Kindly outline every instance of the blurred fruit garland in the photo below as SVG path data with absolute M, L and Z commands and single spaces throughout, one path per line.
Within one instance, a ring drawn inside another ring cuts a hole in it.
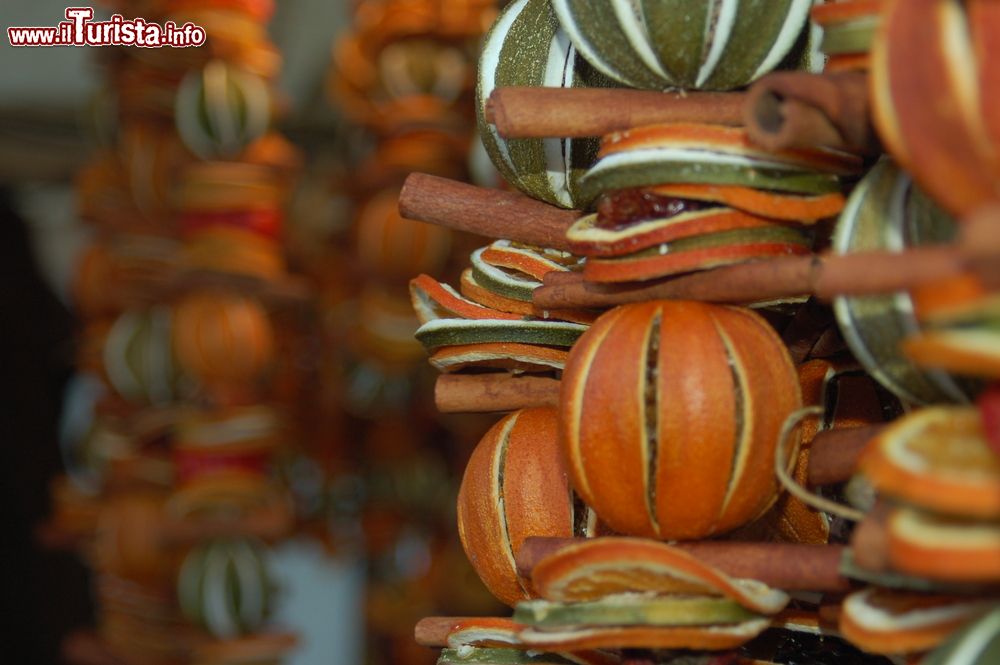
M 483 143 L 504 179 L 532 199 L 414 173 L 401 193 L 400 208 L 410 218 L 502 238 L 472 253 L 456 287 L 423 273 L 411 281 L 412 304 L 422 324 L 416 335 L 438 370 L 435 401 L 444 412 L 506 412 L 472 452 L 458 496 L 458 529 L 468 558 L 493 595 L 515 609 L 512 618 L 427 617 L 415 629 L 418 643 L 442 649 L 438 663 L 676 663 L 892 662 L 985 665 L 1000 657 L 1000 432 L 998 410 L 1000 351 L 997 321 L 1000 194 L 994 102 L 1000 5 L 986 0 L 917 0 L 745 3 L 514 0 L 502 11 L 484 42 L 475 104 Z
M 273 86 L 281 58 L 265 35 L 271 2 L 148 2 L 126 10 L 149 20 L 191 21 L 206 28 L 209 42 L 197 50 L 102 50 L 115 94 L 102 99 L 112 120 L 99 127 L 107 145 L 80 174 L 77 185 L 80 215 L 94 227 L 95 241 L 81 260 L 74 295 L 82 323 L 79 366 L 105 385 L 88 437 L 69 451 L 71 476 L 56 482 L 51 539 L 79 546 L 95 566 L 101 642 L 117 657 L 138 662 L 234 663 L 258 657 L 278 660 L 295 642 L 290 635 L 259 631 L 275 591 L 264 544 L 297 530 L 321 539 L 334 551 L 366 554 L 371 562 L 367 617 L 372 630 L 368 661 L 419 664 L 433 658 L 412 643 L 410 626 L 427 612 L 488 613 L 496 608 L 462 555 L 454 534 L 452 464 L 484 429 L 474 418 L 440 422 L 413 387 L 428 380 L 406 286 L 411 272 L 447 270 L 453 247 L 466 242 L 449 231 L 401 219 L 394 207 L 403 176 L 417 168 L 453 177 L 464 177 L 473 123 L 469 107 L 478 37 L 496 14 L 489 3 L 368 2 L 357 5 L 356 28 L 336 48 L 332 102 L 375 138 L 367 156 L 348 145 L 331 195 L 317 186 L 326 165 L 322 155 L 294 192 L 302 162 L 297 150 L 270 127 L 282 108 Z M 346 216 L 348 193 L 357 212 L 350 230 L 325 215 Z M 316 288 L 287 272 L 286 261 L 312 280 Z
M 93 242 L 80 261 L 74 285 L 75 305 L 81 321 L 79 367 L 104 385 L 88 435 L 68 451 L 69 476 L 56 481 L 51 535 L 76 545 L 93 567 L 101 647 L 123 662 L 225 664 L 280 661 L 295 644 L 296 636 L 265 627 L 275 591 L 267 544 L 290 534 L 296 520 L 291 496 L 278 471 L 278 460 L 289 452 L 301 425 L 298 405 L 304 377 L 297 362 L 307 320 L 302 311 L 309 289 L 286 271 L 283 242 L 287 206 L 300 164 L 298 150 L 271 128 L 282 106 L 273 86 L 282 61 L 265 30 L 274 7 L 270 1 L 201 2 L 168 1 L 111 5 L 110 10 L 152 21 L 193 22 L 205 28 L 209 37 L 203 48 L 100 49 L 110 86 L 104 98 L 109 135 L 76 182 L 79 214 L 93 228 Z
M 338 239 L 325 265 L 322 319 L 332 352 L 324 401 L 350 413 L 348 426 L 362 445 L 353 457 L 363 492 L 359 505 L 365 549 L 369 561 L 367 599 L 368 663 L 416 664 L 433 662 L 434 655 L 412 644 L 412 626 L 421 616 L 434 611 L 481 614 L 495 611 L 495 604 L 463 557 L 454 531 L 454 478 L 485 423 L 466 419 L 440 420 L 426 398 L 432 378 L 414 334 L 419 324 L 410 307 L 408 281 L 413 272 L 449 273 L 456 269 L 455 257 L 468 252 L 469 238 L 446 229 L 403 219 L 396 208 L 400 188 L 407 173 L 417 169 L 456 179 L 466 178 L 475 125 L 471 109 L 478 42 L 495 15 L 494 2 L 479 0 L 384 0 L 355 3 L 350 28 L 334 43 L 327 85 L 332 105 L 345 116 L 357 146 L 351 170 L 335 176 L 334 191 L 352 200 L 353 224 Z M 346 493 L 354 475 L 340 475 Z

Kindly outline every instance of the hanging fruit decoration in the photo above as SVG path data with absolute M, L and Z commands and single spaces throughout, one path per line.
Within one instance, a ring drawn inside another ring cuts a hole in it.
M 561 25 L 581 55 L 601 72 L 630 87 L 654 89 L 677 87 L 685 89 L 724 90 L 742 87 L 779 66 L 800 39 L 809 14 L 812 0 L 788 0 L 770 4 L 727 1 L 712 4 L 694 1 L 625 3 L 619 2 L 553 0 L 552 4 Z
M 227 293 L 197 292 L 185 297 L 174 306 L 173 329 L 173 348 L 179 363 L 184 370 L 207 386 L 238 386 L 257 379 L 273 360 L 274 334 L 270 320 L 261 305 L 253 299 Z
M 468 557 L 487 588 L 502 601 L 513 606 L 519 601 L 535 596 L 530 581 L 521 577 L 515 569 L 514 557 L 527 535 L 562 537 L 587 534 L 587 527 L 593 528 L 588 512 L 575 500 L 558 444 L 558 415 L 554 408 L 522 410 L 508 416 L 493 426 L 476 448 L 467 465 L 458 497 L 458 532 Z
M 275 589 L 266 544 L 283 538 L 293 527 L 295 516 L 289 492 L 276 470 L 278 458 L 289 453 L 305 410 L 286 413 L 282 405 L 299 400 L 307 365 L 277 356 L 298 353 L 300 348 L 277 340 L 296 339 L 308 293 L 287 271 L 283 245 L 286 208 L 300 162 L 298 150 L 271 128 L 278 112 L 274 82 L 282 60 L 267 34 L 266 24 L 275 8 L 271 0 L 241 0 L 206 3 L 183 1 L 111 4 L 115 12 L 157 22 L 194 23 L 206 29 L 207 43 L 200 48 L 118 49 L 106 60 L 116 93 L 110 96 L 115 133 L 77 180 L 78 212 L 96 230 L 94 243 L 78 264 L 74 300 L 85 330 L 78 353 L 80 370 L 100 378 L 87 433 L 71 447 L 69 480 L 58 484 L 53 524 L 86 555 L 95 571 L 97 630 L 103 660 L 152 664 L 282 662 L 295 646 L 295 635 L 266 627 Z M 264 378 L 281 367 L 282 394 Z
M 364 204 L 357 216 L 357 256 L 365 270 L 395 281 L 404 282 L 415 272 L 438 272 L 443 269 L 451 250 L 452 234 L 445 229 L 402 218 L 397 208 L 398 190 L 391 189 L 380 192 Z
M 548 0 L 518 0 L 508 6 L 494 24 L 484 42 L 476 90 L 476 110 L 480 137 L 495 166 L 506 182 L 533 197 L 567 208 L 580 205 L 579 181 L 584 169 L 593 161 L 598 145 L 593 139 L 526 139 L 508 140 L 501 137 L 485 117 L 486 104 L 492 90 L 502 86 L 587 87 L 613 85 L 581 58 L 558 22 Z
M 183 372 L 170 343 L 174 319 L 170 309 L 160 306 L 144 310 L 136 310 L 125 312 L 118 317 L 107 333 L 103 349 L 104 373 L 110 385 L 125 399 L 141 403 L 161 405 L 174 401 L 180 392 Z
M 203 627 L 215 637 L 224 639 L 254 632 L 261 627 L 272 604 L 271 600 L 273 583 L 269 576 L 266 560 L 267 554 L 263 545 L 251 540 L 216 540 L 201 544 L 187 554 L 181 566 L 178 579 L 179 605 L 185 618 Z
M 961 219 L 986 204 L 1000 201 L 997 184 L 1000 171 L 996 156 L 1000 133 L 1000 122 L 992 109 L 1000 61 L 995 52 L 1000 25 L 1000 8 L 987 0 L 966 3 L 955 0 L 922 0 L 913 4 L 896 0 L 884 3 L 882 26 L 872 48 L 872 95 L 873 117 L 888 151 L 942 207 Z M 926 103 L 928 99 L 941 100 L 937 103 Z
M 205 65 L 201 70 L 188 74 L 178 89 L 175 115 L 179 134 L 187 146 L 202 159 L 234 157 L 265 132 L 270 124 L 271 102 L 269 90 L 265 82 L 256 76 L 218 59 Z
M 575 487 L 605 523 L 619 533 L 673 540 L 699 538 L 730 530 L 762 515 L 774 503 L 778 488 L 773 475 L 774 449 L 783 422 L 802 403 L 797 377 L 780 339 L 764 321 L 751 312 L 694 303 L 664 301 L 621 307 L 599 318 L 573 347 L 562 378 L 561 421 L 564 447 Z M 789 448 L 784 466 L 795 460 L 794 452 Z
M 1000 492 L 996 241 L 998 177 L 989 116 L 996 3 L 950 0 L 809 2 L 612 2 L 516 0 L 500 13 L 481 51 L 476 107 L 483 146 L 506 181 L 533 199 L 413 174 L 399 196 L 404 216 L 501 239 L 472 253 L 467 269 L 451 284 L 430 273 L 411 279 L 411 303 L 422 324 L 416 335 L 440 375 L 434 397 L 441 411 L 505 413 L 469 458 L 458 500 L 459 527 L 467 556 L 491 592 L 515 609 L 512 618 L 431 618 L 417 625 L 417 642 L 443 649 L 438 662 L 826 662 L 901 662 L 985 664 L 996 651 Z M 610 534 L 575 532 L 584 504 Z M 823 596 L 786 611 L 790 591 Z M 547 438 L 554 429 L 562 455 L 552 458 Z

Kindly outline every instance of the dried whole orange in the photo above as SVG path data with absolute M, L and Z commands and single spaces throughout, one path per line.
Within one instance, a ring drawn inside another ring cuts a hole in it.
M 517 574 L 514 556 L 527 536 L 569 537 L 584 534 L 592 525 L 591 512 L 574 500 L 565 466 L 558 443 L 557 411 L 553 408 L 530 408 L 510 414 L 491 428 L 477 446 L 468 462 L 458 496 L 458 520 L 459 534 L 467 556 L 486 587 L 501 601 L 512 606 L 518 602 L 536 596 L 529 580 Z
M 200 292 L 189 294 L 176 304 L 173 314 L 173 348 L 179 362 L 187 373 L 207 385 L 237 385 L 256 379 L 272 361 L 274 350 L 274 332 L 267 312 L 256 300 L 234 294 L 219 292 Z
M 561 398 L 561 436 L 575 490 L 608 526 L 619 533 L 662 539 L 695 539 L 731 530 L 760 516 L 773 504 L 779 492 L 774 470 L 775 447 L 784 420 L 801 405 L 801 393 L 795 369 L 782 342 L 764 320 L 750 310 L 685 301 L 654 301 L 620 307 L 601 316 L 573 347 L 563 375 Z M 788 447 L 789 462 L 795 459 L 797 444 Z

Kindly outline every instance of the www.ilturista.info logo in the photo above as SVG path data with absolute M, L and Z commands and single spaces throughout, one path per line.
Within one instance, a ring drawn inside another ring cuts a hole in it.
M 41 47 L 46 46 L 133 46 L 145 48 L 173 47 L 178 48 L 201 46 L 205 42 L 207 35 L 205 29 L 190 22 L 178 26 L 173 20 L 160 25 L 140 18 L 126 19 L 121 14 L 113 14 L 108 21 L 93 21 L 94 9 L 90 7 L 70 7 L 65 10 L 66 21 L 61 21 L 54 27 L 8 27 L 7 32 L 11 46 Z

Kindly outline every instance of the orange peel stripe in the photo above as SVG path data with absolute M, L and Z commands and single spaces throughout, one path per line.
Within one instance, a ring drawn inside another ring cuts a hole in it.
M 482 251 L 481 259 L 485 262 L 496 267 L 506 268 L 518 271 L 528 275 L 538 280 L 542 280 L 547 273 L 555 271 L 566 271 L 553 268 L 551 263 L 539 257 L 535 257 L 518 251 L 511 251 L 491 246 Z
M 690 184 L 674 184 L 651 187 L 650 191 L 659 195 L 723 203 L 738 210 L 768 218 L 807 223 L 834 216 L 840 213 L 845 204 L 845 197 L 840 193 L 832 193 L 814 196 L 799 196 L 737 186 Z
M 660 344 L 659 351 L 657 387 L 659 394 L 678 396 L 661 402 L 657 435 L 661 443 L 659 451 L 657 477 L 657 513 L 660 518 L 661 530 L 672 538 L 682 538 L 711 533 L 721 511 L 734 451 L 734 404 L 732 380 L 720 339 L 713 326 L 707 307 L 696 303 L 675 303 L 661 324 L 661 335 L 672 340 L 671 344 Z M 699 445 L 683 445 L 695 436 Z
M 750 140 L 744 128 L 688 123 L 666 124 L 644 126 L 607 135 L 602 141 L 598 158 L 630 150 L 657 148 L 668 148 L 713 150 L 786 163 L 797 166 L 825 170 L 857 172 L 863 163 L 857 156 L 830 150 L 800 149 L 787 149 L 775 151 L 764 150 Z
M 567 235 L 567 239 L 575 251 L 589 256 L 621 256 L 654 246 L 661 243 L 718 232 L 745 229 L 772 228 L 776 226 L 774 222 L 736 210 L 719 209 L 659 220 L 649 220 L 618 231 L 609 233 L 593 227 L 595 217 L 591 216 L 584 218 L 572 226 Z
M 410 281 L 410 287 L 411 297 L 415 302 L 417 298 L 426 299 L 447 312 L 466 319 L 487 319 L 520 320 L 522 317 L 515 314 L 490 308 L 479 303 L 457 297 L 446 289 L 436 280 L 426 274 L 422 274 Z
M 785 346 L 772 327 L 751 311 L 737 308 L 726 308 L 712 314 L 732 356 L 743 394 L 743 430 L 745 435 L 743 460 L 737 463 L 732 490 L 719 523 L 720 530 L 729 530 L 764 513 L 777 497 L 776 479 L 773 470 L 775 449 L 785 418 L 803 403 L 798 375 Z M 789 460 L 797 460 L 797 445 L 789 450 Z
M 508 360 L 517 365 L 535 365 L 548 368 L 554 365 L 564 366 L 568 355 L 568 351 L 544 346 L 515 343 L 483 343 L 443 347 L 432 354 L 429 361 L 436 366 L 446 368 L 446 371 L 454 371 L 469 366 L 495 366 L 503 364 L 501 360 Z
M 588 461 L 581 447 L 581 436 L 584 398 L 595 356 L 622 314 L 624 309 L 614 309 L 600 317 L 591 328 L 580 337 L 569 353 L 560 388 L 560 405 L 561 439 L 573 481 L 573 486 L 587 504 L 593 505 L 594 494 L 590 485 L 588 473 Z
M 648 511 L 648 452 L 645 445 L 645 362 L 635 357 L 640 349 L 644 348 L 653 319 L 648 308 L 632 307 L 624 310 L 612 333 L 603 338 L 593 357 L 582 396 L 583 405 L 580 428 L 580 453 L 585 462 L 588 484 L 604 508 L 601 517 L 618 532 L 654 537 L 659 537 Z M 620 405 L 628 404 L 633 407 L 623 413 Z

